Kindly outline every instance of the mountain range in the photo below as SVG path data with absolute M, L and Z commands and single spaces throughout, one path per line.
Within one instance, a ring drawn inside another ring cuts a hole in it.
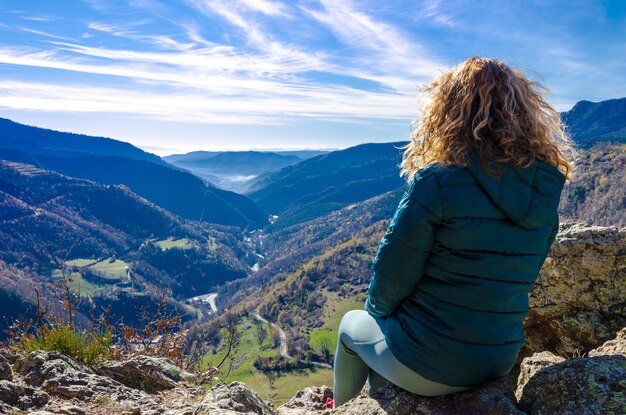
M 260 176 L 267 173 L 278 171 L 284 167 L 292 165 L 311 157 L 327 153 L 324 151 L 305 150 L 301 151 L 272 152 L 266 151 L 235 151 L 215 152 L 199 151 L 181 155 L 164 156 L 164 160 L 189 171 L 224 189 L 243 193 Z
M 0 120 L 0 159 L 30 164 L 38 167 L 55 171 L 74 177 L 87 179 L 106 184 L 121 184 L 129 187 L 133 192 L 170 211 L 185 218 L 220 224 L 247 227 L 259 227 L 267 223 L 267 213 L 245 196 L 218 188 L 196 176 L 173 166 L 165 162 L 157 156 L 143 151 L 129 144 L 110 139 L 65 133 L 23 125 L 6 120 Z M 70 144 L 76 141 L 76 151 Z

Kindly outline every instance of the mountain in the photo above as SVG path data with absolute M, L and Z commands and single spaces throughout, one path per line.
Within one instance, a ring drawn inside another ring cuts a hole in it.
M 302 160 L 325 154 L 334 150 L 254 150 L 250 151 L 195 151 L 183 154 L 173 154 L 162 158 L 170 163 L 174 164 L 179 161 L 186 162 L 195 161 L 201 159 L 206 159 L 216 155 L 223 154 L 250 153 L 268 153 L 289 156 L 295 156 Z
M 237 229 L 198 223 L 185 223 L 170 213 L 133 193 L 125 186 L 100 184 L 86 180 L 73 178 L 25 164 L 2 160 L 0 165 L 0 298 L 4 299 L 0 304 L 0 325 L 10 322 L 20 311 L 32 312 L 34 301 L 34 289 L 38 287 L 43 299 L 49 303 L 54 303 L 55 284 L 62 280 L 63 272 L 74 277 L 73 290 L 91 298 L 99 306 L 111 306 L 113 316 L 132 321 L 137 318 L 137 307 L 152 304 L 151 298 L 160 290 L 171 290 L 170 304 L 189 313 L 179 301 L 187 297 L 206 293 L 228 280 L 247 276 L 250 261 Z
M 58 131 L 25 125 L 0 117 L 0 147 L 12 149 L 33 154 L 60 157 L 98 156 L 115 156 L 147 161 L 163 164 L 162 160 L 156 155 L 146 152 L 126 142 L 102 137 L 97 137 Z
M 188 158 L 168 157 L 163 158 L 178 167 L 186 169 L 223 189 L 242 192 L 247 188 L 251 180 L 262 174 L 279 170 L 284 167 L 298 163 L 304 159 L 293 155 L 283 155 L 270 152 L 246 151 L 228 152 L 210 153 L 204 157 L 195 154 Z
M 216 152 L 198 151 L 185 154 L 167 156 L 163 159 L 174 165 L 187 170 L 205 179 L 221 188 L 241 193 L 245 192 L 256 177 L 261 175 L 277 171 L 284 167 L 298 163 L 304 159 L 328 153 L 324 151 L 308 150 L 299 151 L 279 151 L 275 152 L 265 151 L 234 151 Z
M 258 175 L 270 171 L 274 171 L 303 160 L 299 157 L 292 155 L 287 156 L 268 152 L 245 151 L 239 152 L 224 152 L 212 155 L 206 158 L 196 158 L 190 161 L 180 160 L 172 163 L 181 167 L 192 166 L 200 170 L 206 170 L 214 174 L 229 175 Z M 168 161 L 167 156 L 164 160 Z
M 571 110 L 561 113 L 562 118 L 564 122 L 568 127 L 568 131 L 574 140 L 581 146 L 585 148 L 591 147 L 595 142 L 602 141 L 611 141 L 615 143 L 626 143 L 626 98 L 622 98 L 603 101 L 596 103 L 588 101 L 581 101 L 575 104 Z
M 398 165 L 401 160 L 401 152 L 399 148 L 405 142 L 373 143 L 360 145 L 314 157 L 266 176 L 255 183 L 248 194 L 251 199 L 272 214 L 278 215 L 276 227 L 283 227 L 315 218 L 353 203 L 362 201 L 403 185 L 404 181 L 399 175 Z
M 217 188 L 190 173 L 169 165 L 156 156 L 145 152 L 129 144 L 110 139 L 57 132 L 23 125 L 4 120 L 0 125 L 8 129 L 0 131 L 0 158 L 33 165 L 75 177 L 92 180 L 105 184 L 123 184 L 139 195 L 172 212 L 185 218 L 227 225 L 260 227 L 268 221 L 266 212 L 245 196 Z

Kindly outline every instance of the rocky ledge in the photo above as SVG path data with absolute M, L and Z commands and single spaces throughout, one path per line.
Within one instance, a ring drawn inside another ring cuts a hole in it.
M 299 415 L 330 414 L 323 404 L 333 394 L 328 387 L 306 388 L 285 404 L 276 408 L 241 383 L 219 384 L 208 390 L 194 385 L 194 376 L 176 367 L 170 360 L 142 356 L 123 362 L 107 362 L 95 369 L 86 367 L 59 353 L 42 351 L 34 351 L 27 355 L 15 355 L 2 351 L 0 355 L 0 414 L 75 415 L 88 414 L 167 415 L 249 414 L 268 415 Z M 418 397 L 389 384 L 369 397 L 364 389 L 361 395 L 331 412 L 349 415 L 371 415 L 394 414 L 400 415 L 505 414 L 626 414 L 626 327 L 615 338 L 591 351 L 587 357 L 566 359 L 549 352 L 537 353 L 523 360 L 518 375 L 470 391 L 434 398 Z

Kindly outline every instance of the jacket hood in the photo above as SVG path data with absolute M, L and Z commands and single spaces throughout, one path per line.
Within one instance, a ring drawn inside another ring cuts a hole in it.
M 520 226 L 533 229 L 559 222 L 557 210 L 565 180 L 565 176 L 557 168 L 546 162 L 535 160 L 532 165 L 527 168 L 520 167 L 511 162 L 502 164 L 504 168 L 502 175 L 490 175 L 482 168 L 479 160 L 475 153 L 471 153 L 467 169 L 476 180 L 496 206 L 510 219 Z M 497 162 L 494 166 L 498 167 Z

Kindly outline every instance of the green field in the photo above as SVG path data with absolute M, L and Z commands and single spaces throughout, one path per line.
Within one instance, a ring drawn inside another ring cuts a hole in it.
M 262 398 L 272 400 L 275 405 L 280 405 L 293 397 L 296 392 L 308 386 L 320 385 L 331 385 L 333 376 L 332 370 L 326 369 L 307 369 L 286 374 L 279 374 L 271 386 L 268 377 L 253 367 L 254 359 L 258 356 L 279 356 L 279 345 L 271 344 L 271 329 L 268 325 L 249 318 L 243 318 L 238 326 L 240 339 L 236 352 L 232 358 L 227 359 L 223 366 L 220 380 L 228 382 L 233 381 L 241 381 L 257 392 Z M 205 368 L 209 363 L 215 365 L 221 361 L 226 351 L 221 349 L 217 354 L 205 356 L 201 364 L 201 368 Z M 258 340 L 258 324 L 263 324 L 268 332 L 267 338 L 260 344 Z M 231 362 L 232 366 L 230 373 L 226 373 Z
M 113 280 L 125 279 L 127 275 L 127 268 L 129 265 L 127 262 L 117 259 L 110 258 L 99 260 L 84 258 L 78 258 L 72 260 L 66 261 L 65 264 L 70 267 L 88 267 L 99 272 L 102 277 Z
M 174 248 L 185 249 L 189 249 L 193 248 L 193 244 L 186 238 L 176 239 L 169 237 L 165 240 L 156 241 L 155 244 L 163 250 Z
M 73 272 L 68 274 L 73 280 L 71 287 L 74 292 L 78 293 L 82 296 L 88 296 L 92 297 L 99 296 L 105 294 L 107 286 L 102 284 L 97 284 L 83 278 L 79 272 Z M 63 274 L 60 269 L 55 269 L 52 273 L 52 277 L 56 280 L 62 280 Z
M 127 273 L 126 269 L 130 265 L 122 260 L 109 258 L 98 262 L 90 266 L 93 269 L 99 271 L 105 275 L 103 276 L 113 279 L 122 279 L 126 278 Z
M 344 314 L 351 310 L 359 309 L 363 309 L 363 305 L 364 301 L 355 301 L 354 299 L 342 298 L 335 292 L 323 291 L 321 293 L 326 299 L 323 311 L 323 317 L 324 325 L 318 329 L 312 330 L 309 335 L 309 343 L 312 348 L 319 351 L 323 346 L 328 348 L 333 354 L 337 345 L 337 335 L 339 325 Z
M 77 259 L 70 260 L 65 262 L 66 265 L 70 266 L 74 266 L 81 267 L 88 266 L 98 261 L 95 259 L 91 259 L 79 258 Z

